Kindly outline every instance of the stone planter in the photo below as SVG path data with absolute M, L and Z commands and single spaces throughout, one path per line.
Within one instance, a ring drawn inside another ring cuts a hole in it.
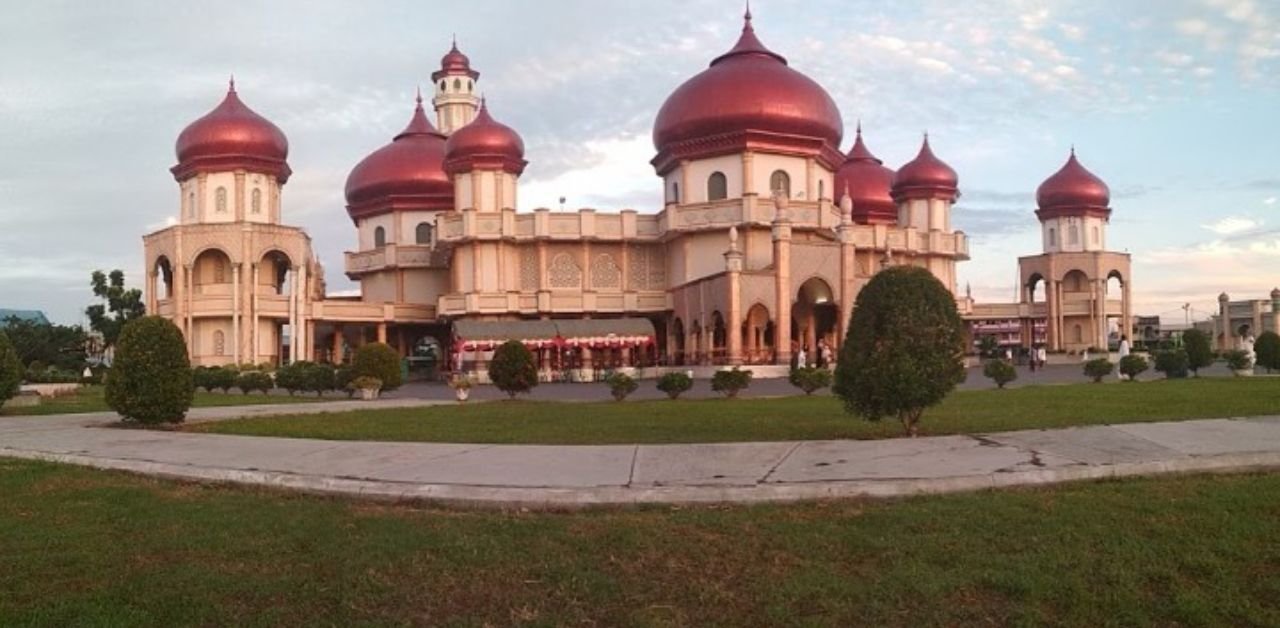
M 379 398 L 380 389 L 372 388 L 364 388 L 359 390 L 361 399 L 367 401 L 375 400 Z
M 460 403 L 466 402 L 469 398 L 470 388 L 455 388 L 454 390 L 456 399 Z

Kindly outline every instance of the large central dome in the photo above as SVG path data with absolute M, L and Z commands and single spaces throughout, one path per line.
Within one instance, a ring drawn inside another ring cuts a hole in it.
M 709 68 L 688 80 L 670 95 L 658 113 L 653 130 L 654 146 L 661 153 L 688 142 L 750 131 L 821 141 L 838 151 L 843 133 L 843 121 L 838 108 L 828 93 L 816 82 L 788 66 L 785 58 L 767 49 L 755 35 L 748 11 L 740 39 L 731 50 L 713 60 Z

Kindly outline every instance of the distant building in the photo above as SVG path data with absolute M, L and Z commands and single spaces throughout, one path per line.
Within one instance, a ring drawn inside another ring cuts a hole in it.
M 1227 293 L 1222 293 L 1219 297 L 1219 312 L 1207 321 L 1196 323 L 1195 327 L 1208 334 L 1214 339 L 1214 344 L 1220 351 L 1238 348 L 1241 340 L 1246 337 L 1255 337 L 1265 331 L 1280 333 L 1280 287 L 1272 290 L 1269 299 L 1259 299 L 1232 301 Z
M 38 310 L 28 310 L 8 309 L 0 308 L 0 323 L 4 323 L 11 318 L 16 318 L 23 321 L 28 321 L 46 325 L 51 323 L 44 313 Z

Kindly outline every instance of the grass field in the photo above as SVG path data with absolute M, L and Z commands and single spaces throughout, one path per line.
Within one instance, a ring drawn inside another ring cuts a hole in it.
M 0 407 L 0 416 L 48 415 L 99 412 L 109 411 L 104 398 L 103 386 L 83 386 L 74 394 L 43 400 L 40 405 L 28 407 Z M 262 404 L 302 403 L 318 401 L 317 397 L 304 395 L 295 397 L 284 395 L 245 395 L 235 392 L 225 394 L 199 391 L 195 395 L 192 407 L 211 407 Z
M 364 503 L 259 490 L 186 484 L 52 464 L 0 459 L 0 625 L 461 625 L 833 625 L 917 626 L 930 625 L 1280 625 L 1280 475 L 1205 476 L 1074 484 L 1050 488 L 903 499 L 754 507 L 671 508 L 565 513 L 469 512 Z
M 253 418 L 191 426 L 192 430 L 217 433 L 351 440 L 566 444 L 725 442 L 830 439 L 869 439 L 901 436 L 902 426 L 892 419 L 874 423 L 846 414 L 837 398 L 824 396 L 763 399 L 611 402 L 599 403 L 497 402 L 333 414 Z M 958 391 L 924 415 L 922 435 L 973 433 L 1111 423 L 1280 414 L 1280 378 L 1204 378 L 1175 381 L 1037 386 L 1005 390 Z

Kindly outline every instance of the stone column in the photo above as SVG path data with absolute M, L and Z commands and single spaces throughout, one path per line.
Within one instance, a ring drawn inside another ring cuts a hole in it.
M 232 267 L 232 346 L 233 362 L 238 366 L 241 361 L 241 291 L 241 265 L 235 263 Z
M 775 302 L 776 320 L 775 331 L 776 363 L 785 365 L 790 363 L 791 353 L 791 291 L 790 264 L 791 224 L 788 212 L 788 199 L 782 194 L 774 194 L 775 216 L 772 235 L 774 252 L 775 294 Z
M 250 292 L 250 316 L 251 326 L 249 334 L 250 350 L 250 354 L 255 365 L 260 363 L 259 348 L 260 341 L 259 336 L 259 291 L 260 287 L 259 264 L 255 263 L 252 266 L 252 282 Z
M 840 243 L 841 264 L 840 269 L 840 285 L 836 295 L 837 303 L 836 339 L 832 351 L 837 354 L 847 334 L 847 325 L 851 315 L 856 291 L 856 247 L 854 240 L 852 216 L 853 204 L 847 193 L 842 198 L 840 204 L 841 216 L 837 233 Z
M 380 322 L 377 326 L 377 342 L 384 344 L 387 342 L 387 322 Z
M 1095 330 L 1095 339 L 1099 344 L 1097 345 L 1100 349 L 1107 350 L 1109 346 L 1107 334 L 1106 295 L 1106 290 L 1105 279 L 1100 279 L 1095 281 L 1095 286 L 1094 290 L 1097 297 L 1095 304 L 1095 316 L 1097 320 Z
M 1220 350 L 1228 350 L 1233 348 L 1230 316 L 1229 297 L 1226 293 L 1222 293 L 1219 297 L 1219 332 L 1221 335 L 1221 340 L 1218 344 Z
M 290 351 L 288 363 L 292 363 L 297 361 L 297 349 L 299 332 L 297 323 L 298 305 L 298 283 L 299 270 L 297 266 L 293 266 L 290 271 L 292 275 L 290 283 L 288 322 L 290 330 L 290 343 L 289 347 Z
M 1046 328 L 1046 340 L 1050 350 L 1057 351 L 1062 349 L 1058 332 L 1059 328 L 1058 317 L 1058 299 L 1057 282 L 1052 280 L 1046 280 L 1046 303 L 1047 307 Z
M 183 325 L 187 339 L 189 358 L 194 358 L 194 351 L 193 347 L 195 343 L 192 311 L 193 307 L 194 277 L 193 277 L 193 265 L 185 265 L 186 284 L 184 289 L 185 295 L 184 321 Z
M 735 225 L 729 229 L 730 246 L 725 254 L 728 288 L 727 320 L 725 321 L 728 356 L 728 362 L 732 365 L 742 364 L 743 360 L 742 332 L 741 277 L 743 255 L 738 249 L 738 232 Z
M 1272 315 L 1272 331 L 1280 336 L 1280 288 L 1275 288 L 1270 294 L 1272 301 L 1272 305 L 1271 309 Z
M 1133 343 L 1132 335 L 1133 331 L 1132 309 L 1131 298 L 1131 280 L 1126 276 L 1122 282 L 1122 332 L 1124 336 L 1129 337 L 1131 347 Z
M 332 341 L 332 354 L 331 358 L 334 364 L 342 364 L 345 358 L 343 354 L 344 344 L 344 329 L 342 325 L 335 325 L 334 329 L 334 333 Z

